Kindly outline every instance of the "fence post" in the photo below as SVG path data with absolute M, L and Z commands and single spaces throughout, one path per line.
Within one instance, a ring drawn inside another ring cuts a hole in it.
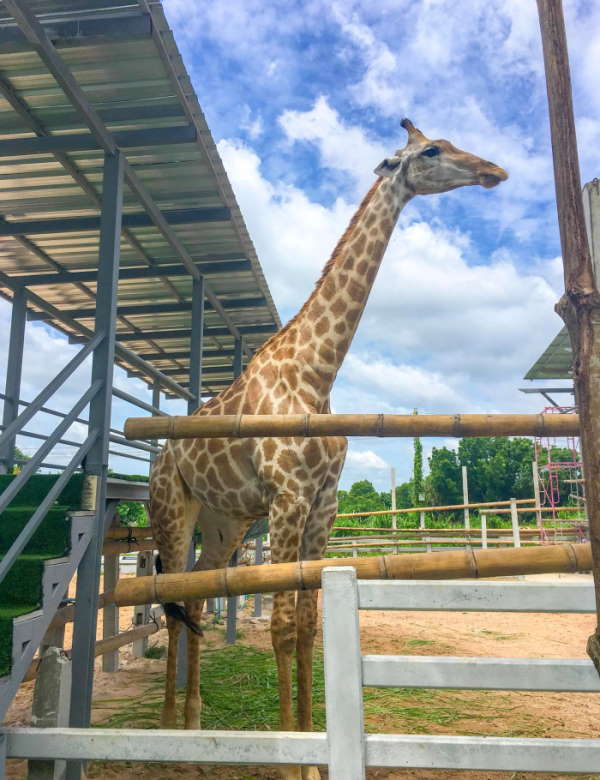
M 19 413 L 19 404 L 24 342 L 26 318 L 27 314 L 25 292 L 25 288 L 20 288 L 13 293 L 11 323 L 5 385 L 5 398 L 3 406 L 2 422 L 4 429 L 16 419 Z M 3 444 L 0 450 L 0 473 L 11 473 L 14 465 L 14 460 L 16 436 L 11 438 Z
M 362 676 L 358 607 L 358 589 L 355 569 L 351 567 L 325 567 L 322 574 L 323 598 L 323 629 L 327 732 L 329 751 L 329 780 L 365 780 L 365 751 Z
M 227 609 L 226 632 L 226 640 L 227 644 L 234 644 L 236 640 L 237 616 L 238 596 L 227 597 Z M 237 566 L 238 562 L 238 549 L 233 554 L 230 560 L 229 565 L 233 567 Z
M 60 648 L 54 647 L 48 647 L 43 653 L 39 667 L 35 684 L 32 705 L 32 725 L 41 728 L 63 727 L 67 725 L 69 717 L 69 703 L 71 692 L 71 662 Z M 28 766 L 27 780 L 63 780 L 66 772 L 66 761 L 38 760 L 29 760 Z
M 469 504 L 468 484 L 467 467 L 463 465 L 462 468 L 462 479 L 463 501 L 464 504 Z M 464 526 L 465 530 L 470 530 L 470 517 L 469 510 L 468 506 L 464 506 Z
M 118 583 L 120 571 L 119 560 L 119 553 L 116 554 L 104 555 L 104 592 L 109 592 L 113 590 Z M 113 604 L 109 604 L 103 607 L 103 628 L 102 633 L 103 639 L 107 639 L 119 633 L 119 608 Z M 117 650 L 102 655 L 102 672 L 117 672 L 119 668 L 119 651 Z M 119 525 L 120 519 L 116 513 L 110 527 L 115 527 Z
M 153 551 L 143 551 L 137 554 L 136 577 L 153 575 Z M 149 623 L 151 605 L 146 604 L 133 607 L 133 624 L 135 628 Z M 136 657 L 143 657 L 148 647 L 148 636 L 141 639 L 137 640 L 132 643 L 132 654 Z
M 425 529 L 425 512 L 421 511 L 419 517 L 419 525 L 420 529 Z M 432 552 L 432 546 L 429 537 L 423 535 L 422 540 L 426 542 L 426 546 L 427 552 Z
M 255 564 L 259 565 L 264 562 L 263 549 L 263 540 L 262 536 L 258 536 L 255 541 Z M 254 617 L 262 617 L 262 594 L 254 594 L 254 611 L 253 613 Z
M 481 529 L 481 545 L 484 550 L 488 547 L 487 534 L 487 516 L 485 512 L 480 511 Z
M 176 686 L 181 689 L 186 687 L 187 683 L 187 628 L 180 631 L 178 643 L 177 658 Z M 193 534 L 188 553 L 186 571 L 193 571 L 196 560 L 196 540 Z
M 513 497 L 510 501 L 511 518 L 513 535 L 513 547 L 520 547 L 521 545 L 520 533 L 518 515 L 516 501 Z

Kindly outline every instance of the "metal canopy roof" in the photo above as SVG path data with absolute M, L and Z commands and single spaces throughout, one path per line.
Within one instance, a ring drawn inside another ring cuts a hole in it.
M 158 369 L 170 391 L 183 396 L 188 382 L 192 285 L 193 277 L 204 276 L 206 299 L 203 384 L 204 393 L 216 393 L 233 379 L 234 337 L 244 336 L 245 354 L 250 355 L 281 323 L 224 169 L 159 2 L 108 0 L 8 0 L 0 4 L 0 215 L 0 283 L 4 297 L 10 298 L 18 285 L 26 285 L 30 320 L 45 320 L 78 341 L 93 329 L 104 152 L 121 148 L 126 159 L 120 282 L 118 292 L 117 361 L 133 373 L 152 382 Z M 27 12 L 34 13 L 55 48 L 43 44 L 44 34 L 28 23 Z
M 563 328 L 529 370 L 523 378 L 528 380 L 545 379 L 572 379 L 572 353 L 569 335 L 565 326 Z

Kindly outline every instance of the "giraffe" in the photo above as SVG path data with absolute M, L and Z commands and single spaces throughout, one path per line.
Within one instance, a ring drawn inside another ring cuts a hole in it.
M 331 387 L 356 330 L 389 239 L 401 209 L 417 194 L 441 193 L 461 186 L 478 184 L 490 189 L 508 177 L 501 167 L 458 149 L 446 140 L 430 140 L 406 118 L 401 123 L 409 135 L 405 146 L 375 168 L 376 178 L 324 268 L 314 290 L 295 317 L 260 348 L 233 384 L 195 411 L 194 415 L 328 413 Z M 346 438 L 191 439 L 169 440 L 153 466 L 150 483 L 150 517 L 164 572 L 185 571 L 188 548 L 196 524 L 202 532 L 202 551 L 195 570 L 224 567 L 254 520 L 269 515 L 272 563 L 322 558 L 337 508 L 337 487 L 346 452 Z M 298 681 L 297 712 L 299 730 L 312 730 L 312 660 L 317 611 L 316 591 L 275 593 L 270 631 L 278 670 L 281 730 L 294 730 L 291 685 L 292 658 L 295 649 Z M 188 676 L 184 715 L 186 728 L 199 728 L 200 711 L 199 680 L 199 624 L 204 602 L 197 601 L 179 605 L 165 605 L 169 637 L 165 697 L 162 714 L 162 727 L 176 727 L 175 689 L 177 638 L 183 622 L 188 626 Z M 284 767 L 283 780 L 318 780 L 316 767 Z

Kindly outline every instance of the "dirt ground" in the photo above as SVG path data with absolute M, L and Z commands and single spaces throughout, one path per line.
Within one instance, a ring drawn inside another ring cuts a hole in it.
M 490 613 L 390 612 L 360 612 L 362 653 L 510 657 L 584 658 L 586 639 L 594 628 L 594 615 Z M 600 718 L 600 694 L 461 691 L 457 692 L 437 692 L 432 706 L 449 713 L 447 724 L 443 718 L 415 722 L 414 733 L 573 738 L 598 737 Z M 132 777 L 143 777 L 149 780 L 207 778 L 218 780 L 274 780 L 279 777 L 274 767 L 220 767 L 180 765 L 129 765 L 103 763 L 89 766 L 88 777 L 121 780 Z M 116 674 L 102 673 L 100 658 L 96 663 L 93 721 L 99 723 L 107 716 L 106 700 L 117 696 L 142 697 L 151 678 L 164 672 L 164 659 L 134 658 L 127 647 L 120 652 L 120 669 Z M 368 770 L 368 780 L 486 780 L 554 780 L 559 775 L 427 770 L 374 770 Z M 252 618 L 249 608 L 241 610 L 239 623 L 243 644 L 265 650 L 271 647 L 267 620 Z M 29 726 L 33 683 L 25 683 L 8 713 L 7 726 Z M 366 727 L 369 732 L 391 732 L 387 712 L 366 713 Z M 26 778 L 26 762 L 9 761 L 8 779 Z M 223 631 L 205 631 L 206 647 L 217 648 L 224 644 Z M 131 608 L 122 608 L 120 615 L 121 631 L 131 627 Z M 152 645 L 166 645 L 166 634 L 165 630 L 149 638 Z M 321 777 L 328 777 L 324 768 Z

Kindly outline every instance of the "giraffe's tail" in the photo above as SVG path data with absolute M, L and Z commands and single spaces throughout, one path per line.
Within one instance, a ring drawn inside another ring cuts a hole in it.
M 199 624 L 192 620 L 183 606 L 175 602 L 168 602 L 162 604 L 166 616 L 181 622 L 190 630 L 199 636 L 203 636 L 203 632 Z M 155 559 L 155 566 L 157 574 L 161 574 L 163 571 L 162 562 L 158 554 Z

